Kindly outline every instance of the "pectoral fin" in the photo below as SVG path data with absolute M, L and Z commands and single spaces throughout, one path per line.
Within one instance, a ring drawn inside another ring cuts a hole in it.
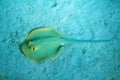
M 30 32 L 27 37 L 26 39 L 29 40 L 36 39 L 42 37 L 61 37 L 62 35 L 58 32 L 53 29 L 49 28 L 38 28 L 40 29 L 35 29 L 31 31 Z
M 64 47 L 64 45 L 59 45 L 61 46 L 58 46 L 56 50 L 56 54 L 54 56 L 50 57 L 51 60 L 55 60 L 60 54 L 61 50 L 62 51 Z

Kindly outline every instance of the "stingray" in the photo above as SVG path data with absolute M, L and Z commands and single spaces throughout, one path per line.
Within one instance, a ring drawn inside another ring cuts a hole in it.
M 27 37 L 23 43 L 21 44 L 20 48 L 24 55 L 31 59 L 32 60 L 38 63 L 41 63 L 47 60 L 55 60 L 59 55 L 65 45 L 75 43 L 91 42 L 105 42 L 110 40 L 84 40 L 70 39 L 66 38 L 63 36 L 57 31 L 51 28 L 37 28 L 39 29 L 35 29 L 31 31 L 30 31 Z

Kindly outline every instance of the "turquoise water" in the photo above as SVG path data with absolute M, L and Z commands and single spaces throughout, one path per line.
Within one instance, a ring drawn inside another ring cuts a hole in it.
M 0 0 L 0 80 L 120 80 L 120 0 L 13 0 L 15 1 L 9 0 Z M 65 37 L 70 38 L 83 40 L 86 39 L 112 39 L 114 40 L 110 42 L 98 43 L 85 43 L 69 45 L 66 45 L 58 58 L 54 61 L 47 61 L 41 64 L 39 64 L 35 63 L 22 54 L 19 48 L 20 44 L 23 42 L 30 30 L 31 30 L 38 27 L 48 27 L 53 28 L 62 33 Z

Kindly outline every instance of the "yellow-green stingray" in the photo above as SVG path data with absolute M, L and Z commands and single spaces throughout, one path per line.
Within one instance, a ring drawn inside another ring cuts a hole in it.
M 44 62 L 44 61 L 49 59 L 53 60 L 57 58 L 59 55 L 61 51 L 64 46 L 64 45 L 72 43 L 90 42 L 99 42 L 110 41 L 108 40 L 81 40 L 69 39 L 65 38 L 58 32 L 53 29 L 49 28 L 37 28 L 39 29 L 35 29 L 31 31 L 28 35 L 26 39 L 21 45 L 21 50 L 24 54 L 25 55 L 34 61 L 38 63 Z

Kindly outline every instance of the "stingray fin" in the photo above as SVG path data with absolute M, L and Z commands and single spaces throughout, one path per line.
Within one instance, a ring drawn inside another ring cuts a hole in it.
M 58 32 L 53 29 L 49 28 L 37 28 L 39 29 L 35 29 L 31 31 L 30 32 L 27 37 L 26 40 L 34 39 L 42 37 L 62 37 L 62 35 Z
M 64 47 L 63 45 L 62 45 L 58 47 L 56 51 L 56 54 L 54 56 L 50 57 L 51 60 L 55 60 L 60 54 Z

